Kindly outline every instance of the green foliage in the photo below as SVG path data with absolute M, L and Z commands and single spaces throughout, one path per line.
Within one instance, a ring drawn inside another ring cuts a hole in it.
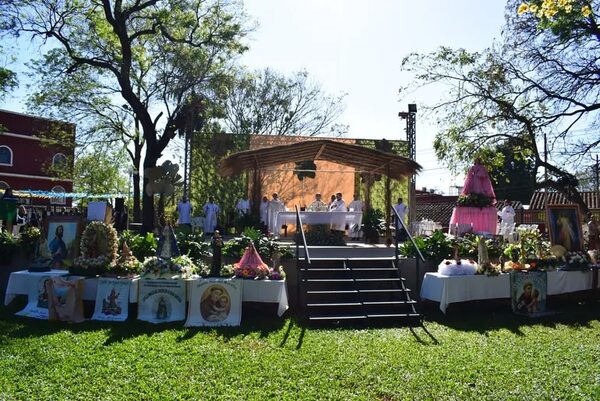
M 138 260 L 143 261 L 147 257 L 156 256 L 156 251 L 158 244 L 157 240 L 152 232 L 150 232 L 143 236 L 134 232 L 130 231 L 124 231 L 121 235 L 121 241 L 125 241 L 132 253 Z
M 256 249 L 263 261 L 271 261 L 274 255 L 279 255 L 283 258 L 287 258 L 292 256 L 292 252 L 289 247 L 282 246 L 271 236 L 266 236 L 258 230 L 251 228 L 247 228 L 240 238 L 235 238 L 225 242 L 223 249 L 223 255 L 234 259 L 241 258 L 245 250 L 252 241 Z
M 476 260 L 478 257 L 478 252 L 479 236 L 472 234 L 467 234 L 456 240 L 459 247 L 459 255 L 463 257 L 468 257 Z M 485 240 L 485 244 L 488 251 L 488 256 L 491 258 L 499 258 L 504 251 L 506 244 L 502 238 L 489 238 Z
M 198 265 L 202 264 L 203 259 L 212 256 L 212 251 L 209 243 L 204 242 L 204 233 L 190 233 L 176 232 L 177 244 L 182 255 L 186 255 L 194 261 Z
M 73 177 L 74 181 L 74 191 L 95 194 L 118 193 L 123 193 L 127 192 L 127 180 L 123 174 L 122 167 L 127 164 L 127 158 L 126 153 L 122 150 L 115 151 L 108 147 L 95 146 L 91 151 L 76 158 Z M 83 206 L 87 203 L 84 199 Z
M 362 229 L 365 236 L 367 242 L 374 243 L 378 242 L 378 237 L 386 233 L 386 227 L 385 216 L 383 212 L 379 209 L 372 208 L 365 211 L 362 220 Z
M 13 255 L 17 248 L 18 243 L 12 235 L 12 234 L 4 230 L 0 230 L 0 264 L 8 264 L 11 260 Z
M 346 244 L 344 237 L 343 232 L 334 230 L 335 231 L 330 230 L 329 225 L 310 225 L 305 235 L 307 245 L 311 246 L 345 246 Z M 301 238 L 299 238 L 299 234 L 297 234 L 296 240 L 301 242 Z
M 306 160 L 296 163 L 295 174 L 300 181 L 302 181 L 306 178 L 315 178 L 317 167 L 313 160 Z M 313 170 L 311 171 L 303 171 L 305 170 Z
M 432 235 L 427 237 L 421 236 L 414 237 L 415 242 L 421 253 L 425 258 L 435 261 L 439 261 L 453 257 L 454 245 L 453 239 L 441 231 L 437 230 Z M 409 257 L 416 257 L 417 253 L 410 240 L 399 245 L 399 251 L 402 256 Z
M 192 158 L 192 163 L 194 167 L 191 178 L 192 182 L 192 191 L 190 198 L 196 209 L 196 214 L 201 214 L 202 207 L 207 201 L 209 195 L 214 197 L 215 201 L 220 207 L 219 224 L 223 226 L 234 223 L 234 219 L 237 214 L 235 207 L 238 201 L 247 193 L 246 178 L 244 174 L 233 177 L 224 177 L 219 172 L 219 163 L 222 158 L 232 153 L 249 149 L 249 137 L 242 135 L 233 135 L 213 133 L 198 133 L 193 137 Z
M 457 200 L 456 204 L 459 206 L 472 207 L 477 207 L 481 208 L 491 206 L 493 199 L 479 193 L 471 193 L 467 195 L 460 195 Z
M 38 249 L 40 241 L 42 234 L 40 229 L 36 227 L 26 226 L 24 230 L 20 234 L 18 241 L 18 244 L 23 251 L 26 256 L 30 258 L 34 258 Z

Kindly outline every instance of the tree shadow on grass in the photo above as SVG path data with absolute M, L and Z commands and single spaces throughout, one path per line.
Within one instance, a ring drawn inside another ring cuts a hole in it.
M 600 299 L 595 296 L 552 296 L 548 301 L 547 308 L 548 313 L 539 317 L 532 317 L 517 315 L 512 312 L 509 300 L 478 301 L 459 303 L 450 305 L 444 315 L 439 309 L 439 303 L 425 303 L 420 306 L 426 321 L 438 323 L 456 330 L 478 332 L 484 335 L 489 332 L 500 329 L 507 329 L 517 335 L 523 336 L 522 327 L 541 325 L 551 328 L 555 328 L 559 325 L 564 325 L 576 328 L 581 327 L 591 327 L 591 322 L 599 320 Z

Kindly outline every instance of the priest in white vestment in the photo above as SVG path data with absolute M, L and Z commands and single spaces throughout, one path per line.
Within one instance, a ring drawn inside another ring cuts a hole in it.
M 211 235 L 214 233 L 217 223 L 217 217 L 220 210 L 219 206 L 215 203 L 213 197 L 209 197 L 209 201 L 204 205 L 203 210 L 205 215 L 204 226 L 204 235 Z
M 273 233 L 277 237 L 279 236 L 279 232 L 282 227 L 277 227 L 276 221 L 277 219 L 277 213 L 285 211 L 285 204 L 279 198 L 277 193 L 273 193 L 272 198 L 269 202 L 268 209 L 267 219 L 268 227 L 268 231 Z
M 347 208 L 345 202 L 342 197 L 342 193 L 336 193 L 336 198 L 334 202 L 330 206 L 330 212 L 347 212 Z M 345 214 L 342 216 L 332 216 L 332 222 L 331 229 L 339 231 L 345 231 Z

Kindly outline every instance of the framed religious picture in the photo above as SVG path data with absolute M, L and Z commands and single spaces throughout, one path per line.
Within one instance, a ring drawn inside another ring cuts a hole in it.
M 561 245 L 568 251 L 578 251 L 583 249 L 583 238 L 579 214 L 579 209 L 577 205 L 548 205 L 546 209 L 547 218 L 550 240 L 553 245 Z
M 68 266 L 68 261 L 71 261 L 79 255 L 79 246 L 83 225 L 81 218 L 77 216 L 48 216 L 45 227 L 46 235 L 45 251 L 52 260 L 52 268 L 63 268 Z

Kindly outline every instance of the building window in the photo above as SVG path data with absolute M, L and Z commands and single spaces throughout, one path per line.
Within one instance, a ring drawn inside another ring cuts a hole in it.
M 0 165 L 12 166 L 13 164 L 13 154 L 12 149 L 7 146 L 3 145 L 1 146 L 0 147 Z
M 65 168 L 67 165 L 67 158 L 63 153 L 58 153 L 53 156 L 52 165 L 54 168 L 61 169 Z
M 63 197 L 54 197 L 50 199 L 50 204 L 57 205 L 65 205 L 66 203 L 66 199 L 63 195 Z M 66 192 L 63 186 L 54 186 L 51 191 L 57 193 L 64 193 Z
M 4 181 L 0 181 L 0 190 L 5 190 L 11 187 L 10 186 L 10 185 Z

